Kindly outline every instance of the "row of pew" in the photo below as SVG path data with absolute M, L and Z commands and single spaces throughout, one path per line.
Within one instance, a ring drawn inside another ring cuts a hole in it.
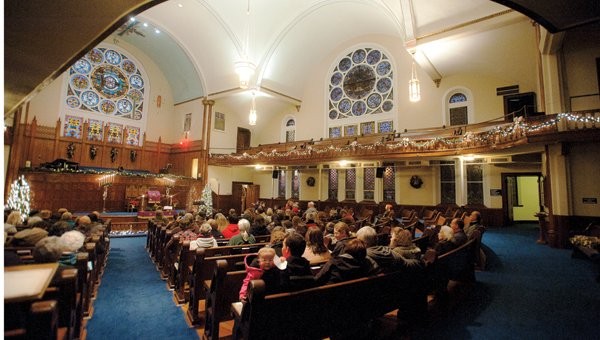
M 475 237 L 464 245 L 438 257 L 430 252 L 425 256 L 426 266 L 403 276 L 382 274 L 376 277 L 356 280 L 346 283 L 314 288 L 306 291 L 264 296 L 264 284 L 258 280 L 251 285 L 248 303 L 242 306 L 238 301 L 239 290 L 246 274 L 243 263 L 244 257 L 267 244 L 261 240 L 255 244 L 236 246 L 221 246 L 213 248 L 201 248 L 191 251 L 188 241 L 179 242 L 176 234 L 161 225 L 157 225 L 150 221 L 148 226 L 147 249 L 162 277 L 173 292 L 175 300 L 182 305 L 187 303 L 187 317 L 192 324 L 204 328 L 204 336 L 208 339 L 219 339 L 220 322 L 235 319 L 234 338 L 252 339 L 281 338 L 281 334 L 262 324 L 266 319 L 275 324 L 280 320 L 283 325 L 293 310 L 295 320 L 308 328 L 313 316 L 304 315 L 319 309 L 317 304 L 326 301 L 328 306 L 345 306 L 341 309 L 326 310 L 322 320 L 337 320 L 336 314 L 354 306 L 364 321 L 397 309 L 402 305 L 402 317 L 409 317 L 426 312 L 426 295 L 434 290 L 444 290 L 449 280 L 473 282 L 475 278 L 474 274 L 475 254 L 479 252 L 480 237 Z M 403 286 L 410 297 L 382 294 L 379 287 L 386 287 Z M 321 327 L 319 337 L 335 336 L 336 329 L 343 329 L 343 323 L 327 322 L 336 326 Z M 427 249 L 432 235 L 426 234 L 414 241 L 422 249 Z M 346 296 L 355 296 L 359 292 L 367 297 L 360 303 L 343 301 Z M 389 228 L 387 233 L 378 234 L 378 242 L 382 245 L 389 245 Z M 290 303 L 305 307 L 290 309 Z M 289 331 L 289 337 L 303 337 Z M 314 273 L 318 272 L 322 266 L 314 266 Z M 200 308 L 204 300 L 204 309 Z M 272 306 L 271 301 L 278 301 Z
M 41 297 L 24 299 L 14 302 L 5 302 L 5 320 L 4 339 L 59 339 L 63 340 L 80 339 L 85 337 L 85 320 L 91 318 L 93 311 L 93 304 L 106 264 L 110 244 L 109 235 L 112 221 L 108 220 L 104 224 L 102 231 L 87 238 L 82 249 L 76 253 L 76 264 L 72 266 L 59 266 Z M 9 247 L 4 250 L 17 254 L 21 262 L 17 270 L 26 270 L 36 268 L 41 265 L 35 263 L 33 259 L 34 247 Z

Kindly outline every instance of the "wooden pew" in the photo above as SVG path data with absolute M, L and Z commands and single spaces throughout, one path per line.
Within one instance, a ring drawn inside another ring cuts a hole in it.
M 443 295 L 447 294 L 447 289 L 449 281 L 467 283 L 471 283 L 475 282 L 475 269 L 476 255 L 479 251 L 480 239 L 479 235 L 477 235 L 459 247 L 439 256 L 435 259 L 433 264 L 429 269 L 429 281 L 431 285 L 430 291 Z M 478 234 L 478 231 L 473 232 Z
M 221 321 L 231 320 L 232 316 L 230 312 L 230 308 L 231 304 L 239 300 L 239 292 L 246 274 L 246 270 L 229 271 L 229 265 L 225 259 L 217 259 L 213 276 L 210 282 L 210 286 L 206 294 L 206 319 L 204 335 L 208 340 L 219 339 L 219 325 Z
M 232 310 L 235 319 L 233 339 L 320 339 L 330 337 L 346 336 L 350 338 L 371 320 L 399 308 L 402 316 L 422 316 L 426 307 L 426 296 L 423 289 L 424 272 L 422 266 L 409 271 L 400 271 L 288 293 L 265 295 L 265 285 L 263 280 L 252 280 L 249 286 L 248 303 L 232 303 Z M 293 315 L 293 322 L 289 321 Z
M 7 329 L 5 324 L 4 335 L 4 339 L 57 339 L 58 335 L 58 302 L 55 300 L 34 301 L 30 306 L 25 317 L 24 324 L 22 327 Z
M 199 307 L 200 301 L 206 298 L 205 281 L 211 279 L 218 259 L 226 260 L 230 264 L 229 268 L 233 268 L 239 264 L 243 264 L 243 260 L 247 254 L 256 252 L 267 244 L 265 243 L 259 243 L 255 244 L 238 246 L 231 246 L 208 248 L 197 248 L 194 260 L 189 277 L 189 298 L 188 315 L 193 324 L 197 324 L 202 321 L 199 314 Z

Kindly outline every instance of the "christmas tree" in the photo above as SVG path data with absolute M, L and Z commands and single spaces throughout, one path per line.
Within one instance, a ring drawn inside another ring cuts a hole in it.
M 6 206 L 8 208 L 20 212 L 23 218 L 26 219 L 30 211 L 30 204 L 31 198 L 30 193 L 30 189 L 29 185 L 25 179 L 23 175 L 22 175 L 11 184 L 10 192 Z
M 201 211 L 205 212 L 207 217 L 211 217 L 213 209 L 212 208 L 212 189 L 211 189 L 209 184 L 206 184 L 205 188 L 203 189 L 201 198 L 203 203 L 199 208 L 199 211 Z

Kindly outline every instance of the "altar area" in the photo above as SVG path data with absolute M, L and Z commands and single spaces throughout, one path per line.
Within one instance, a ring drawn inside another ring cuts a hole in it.
M 172 207 L 173 213 L 177 210 L 192 210 L 194 201 L 198 201 L 202 193 L 202 182 L 196 179 L 180 176 L 157 174 L 147 174 L 141 175 L 125 171 L 121 172 L 70 172 L 36 171 L 21 171 L 29 184 L 31 192 L 31 207 L 35 209 L 49 209 L 53 211 L 63 207 L 75 212 L 86 211 L 98 211 L 112 216 L 113 221 L 137 219 L 139 213 L 141 218 L 149 218 L 154 210 L 162 209 L 166 206 Z

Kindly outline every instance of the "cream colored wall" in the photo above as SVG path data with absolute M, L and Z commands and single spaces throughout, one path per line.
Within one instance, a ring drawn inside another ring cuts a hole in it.
M 518 193 L 521 205 L 513 207 L 513 221 L 529 221 L 536 220 L 535 214 L 539 211 L 539 200 L 538 191 L 539 193 L 537 178 L 536 176 L 529 176 L 525 177 L 517 177 L 517 183 Z
M 178 136 L 175 129 L 165 129 L 165 126 L 172 126 L 173 122 L 173 101 L 170 87 L 162 72 L 153 61 L 139 50 L 124 42 L 119 42 L 117 46 L 136 58 L 142 65 L 149 80 L 147 87 L 149 93 L 146 105 L 147 124 L 146 127 L 146 139 L 155 141 L 162 136 L 162 142 L 169 143 L 176 142 Z M 35 115 L 37 119 L 38 125 L 49 126 L 55 126 L 61 112 L 62 100 L 66 90 L 67 73 L 65 72 L 58 77 L 40 92 L 34 96 L 30 102 L 28 117 L 29 124 Z M 156 101 L 159 94 L 162 98 L 161 108 L 157 107 Z M 98 115 L 99 118 L 106 120 L 106 116 Z M 114 44 L 114 41 L 108 41 L 109 43 Z
M 600 155 L 598 151 L 600 148 L 600 142 L 594 143 L 583 143 L 571 144 L 568 159 L 571 182 L 571 195 L 573 215 L 580 216 L 593 216 L 600 217 L 600 206 L 598 203 L 594 204 L 584 204 L 582 198 L 595 198 L 600 203 L 600 182 L 597 176 L 600 169 Z
M 492 208 L 502 208 L 502 196 L 490 196 L 490 189 L 502 189 L 502 173 L 528 173 L 537 172 L 542 173 L 542 165 L 527 165 L 489 164 L 484 167 L 484 202 L 487 207 Z M 539 208 L 536 204 L 536 213 Z
M 403 204 L 410 205 L 435 205 L 439 203 L 439 199 L 435 198 L 435 190 L 440 179 L 435 176 L 436 170 L 432 167 L 417 167 L 413 168 L 398 168 L 396 171 L 396 202 L 401 205 Z M 417 189 L 410 186 L 410 180 L 413 175 L 417 175 L 422 179 L 423 183 L 421 187 Z
M 250 167 L 226 167 L 208 166 L 208 182 L 215 193 L 222 195 L 232 195 L 232 181 L 241 182 L 253 182 L 254 178 L 253 173 L 254 169 Z M 263 189 L 261 185 L 261 194 Z
M 596 58 L 600 57 L 600 32 L 597 25 L 591 25 L 587 27 L 578 28 L 571 31 L 566 34 L 563 45 L 565 78 L 567 96 L 570 98 L 568 103 L 573 111 L 582 110 L 596 109 L 600 108 L 600 98 L 598 84 L 596 65 Z
M 179 136 L 179 140 L 183 139 L 184 133 L 184 123 L 186 114 L 190 113 L 192 114 L 191 125 L 191 130 L 188 139 L 191 140 L 197 140 L 202 139 L 202 135 L 203 115 L 204 107 L 202 103 L 203 99 L 198 99 L 180 104 L 174 106 L 173 118 L 169 126 L 169 130 L 174 130 L 174 135 Z

